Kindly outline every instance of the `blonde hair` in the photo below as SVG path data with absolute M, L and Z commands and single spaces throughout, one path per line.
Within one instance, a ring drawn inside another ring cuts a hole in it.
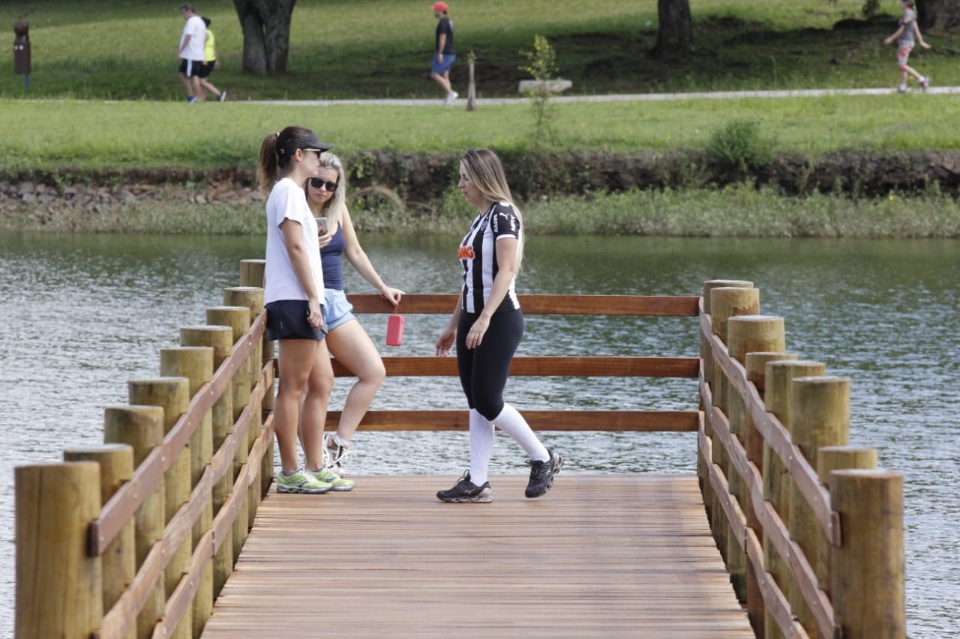
M 461 163 L 468 178 L 478 189 L 485 199 L 492 202 L 510 203 L 521 223 L 518 238 L 517 270 L 519 270 L 523 257 L 525 238 L 521 213 L 513 200 L 501 161 L 495 152 L 484 148 L 467 150 L 461 158 Z
M 328 228 L 332 229 L 339 223 L 346 206 L 346 199 L 347 177 L 341 161 L 334 153 L 325 152 L 320 155 L 320 167 L 337 171 L 337 188 L 330 199 L 321 205 L 320 211 L 328 220 Z M 309 179 L 303 186 L 309 203 Z

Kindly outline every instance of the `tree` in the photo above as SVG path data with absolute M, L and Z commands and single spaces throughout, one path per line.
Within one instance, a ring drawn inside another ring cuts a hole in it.
M 941 30 L 946 30 L 960 26 L 960 4 L 955 0 L 918 0 L 917 5 L 919 25 L 923 28 L 931 28 Z
M 658 56 L 688 52 L 693 42 L 693 23 L 690 8 L 689 0 L 658 0 L 658 9 L 659 23 L 657 44 L 655 50 Z
M 243 36 L 243 72 L 250 74 L 281 76 L 286 74 L 289 46 L 291 18 L 296 0 L 233 0 L 241 24 Z

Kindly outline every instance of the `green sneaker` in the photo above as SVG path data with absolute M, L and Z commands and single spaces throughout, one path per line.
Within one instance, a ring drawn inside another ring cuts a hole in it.
M 330 484 L 334 492 L 344 492 L 352 490 L 355 486 L 355 481 L 343 478 L 328 468 L 322 468 L 314 472 L 305 468 L 305 473 L 311 475 L 317 480 L 321 482 Z
M 299 469 L 288 475 L 282 471 L 277 474 L 276 482 L 277 484 L 277 492 L 282 493 L 291 493 L 322 494 L 334 489 L 331 483 L 322 481 L 316 478 L 314 474 Z

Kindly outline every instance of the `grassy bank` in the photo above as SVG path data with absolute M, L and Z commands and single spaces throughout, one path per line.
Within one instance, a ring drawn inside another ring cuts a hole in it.
M 677 191 L 634 191 L 616 194 L 540 199 L 520 204 L 530 235 L 628 235 L 716 237 L 960 238 L 960 202 L 934 193 L 912 198 L 891 197 L 869 200 L 855 200 L 833 195 L 815 195 L 804 198 L 784 198 L 767 189 L 736 186 L 720 190 L 712 189 Z M 64 209 L 53 215 L 0 215 L 0 232 L 36 231 L 55 233 L 65 232 L 262 235 L 264 231 L 263 203 L 240 205 L 198 204 L 170 199 L 168 203 L 136 204 L 98 212 Z M 459 234 L 475 212 L 452 187 L 442 202 L 433 212 L 416 215 L 385 209 L 372 211 L 354 210 L 355 223 L 361 232 L 422 233 L 425 227 L 438 234 Z
M 882 17 L 865 23 L 860 12 L 864 0 L 690 0 L 695 26 L 695 46 L 685 55 L 667 60 L 653 56 L 658 20 L 656 0 L 610 0 L 600 3 L 577 0 L 487 0 L 450 3 L 460 60 L 452 72 L 455 85 L 464 86 L 467 77 L 466 52 L 476 52 L 479 96 L 516 95 L 524 51 L 530 49 L 535 35 L 546 36 L 554 46 L 561 75 L 573 81 L 572 93 L 587 94 L 748 89 L 893 86 L 895 79 L 894 50 L 882 46 L 882 38 L 893 32 L 900 10 L 896 0 L 881 0 Z M 427 0 L 299 0 L 292 18 L 288 75 L 282 79 L 242 75 L 242 32 L 231 0 L 199 0 L 198 11 L 212 19 L 222 66 L 214 75 L 215 83 L 229 90 L 230 100 L 371 97 L 441 97 L 428 72 L 435 22 Z M 183 90 L 176 76 L 175 48 L 184 23 L 173 0 L 125 0 L 117 3 L 35 0 L 28 3 L 2 3 L 0 24 L 9 25 L 28 9 L 33 60 L 31 97 L 130 100 L 183 100 Z M 960 34 L 927 34 L 935 49 L 914 54 L 916 65 L 941 85 L 957 84 L 960 76 L 955 60 Z M 0 96 L 20 98 L 25 94 L 22 77 L 0 74 Z
M 341 152 L 378 149 L 413 152 L 459 151 L 476 145 L 505 150 L 522 150 L 530 146 L 534 128 L 532 108 L 527 104 L 485 106 L 473 112 L 435 107 L 262 105 L 244 104 L 189 105 L 184 103 L 47 101 L 40 102 L 0 101 L 0 170 L 7 172 L 71 167 L 88 171 L 144 167 L 183 167 L 201 169 L 253 166 L 263 135 L 295 122 L 314 128 Z M 884 95 L 813 98 L 712 100 L 555 104 L 551 108 L 552 135 L 547 138 L 547 147 L 627 153 L 645 150 L 703 149 L 714 132 L 728 122 L 742 119 L 758 122 L 760 135 L 771 152 L 789 152 L 813 156 L 841 149 L 868 149 L 892 152 L 915 150 L 954 150 L 960 148 L 960 129 L 945 125 L 960 116 L 960 100 L 950 95 Z M 199 109 L 210 118 L 195 117 Z

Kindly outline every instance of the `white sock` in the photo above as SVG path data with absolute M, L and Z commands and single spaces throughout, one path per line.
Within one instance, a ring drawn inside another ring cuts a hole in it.
M 512 437 L 524 450 L 532 461 L 549 461 L 549 453 L 537 437 L 521 414 L 509 404 L 505 404 L 501 412 L 493 421 L 493 424 Z
M 491 459 L 494 434 L 494 426 L 475 409 L 470 409 L 469 414 L 470 469 L 470 480 L 475 486 L 480 486 L 488 481 L 489 460 Z

